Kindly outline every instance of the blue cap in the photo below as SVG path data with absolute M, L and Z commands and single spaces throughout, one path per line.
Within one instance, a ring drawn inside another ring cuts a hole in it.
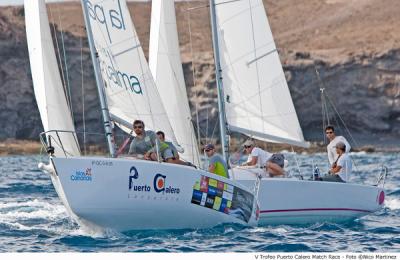
M 206 144 L 204 147 L 204 150 L 210 150 L 215 149 L 215 146 L 213 144 L 209 143 L 210 144 Z

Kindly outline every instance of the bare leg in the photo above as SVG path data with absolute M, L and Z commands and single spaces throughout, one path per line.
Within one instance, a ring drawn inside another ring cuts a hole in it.
M 278 165 L 278 164 L 270 162 L 267 162 L 266 167 L 267 172 L 269 173 L 270 177 L 279 176 L 284 176 L 284 172 L 283 168 Z
M 157 161 L 158 161 L 157 154 L 157 153 L 152 152 L 150 155 L 148 160 Z

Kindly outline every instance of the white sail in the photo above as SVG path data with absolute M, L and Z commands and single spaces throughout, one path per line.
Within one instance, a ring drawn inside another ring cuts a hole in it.
M 105 92 L 110 113 L 117 123 L 122 123 L 122 130 L 129 131 L 126 127 L 123 127 L 123 123 L 131 124 L 136 118 L 144 121 L 146 128 L 156 131 L 161 130 L 165 132 L 167 138 L 175 142 L 176 140 L 156 87 L 130 16 L 125 0 L 82 0 L 87 4 L 91 27 L 93 34 L 93 39 L 97 51 L 105 87 Z
M 266 15 L 262 0 L 231 1 L 217 0 L 216 5 L 217 24 L 218 30 L 222 73 L 223 79 L 225 104 L 227 120 L 230 130 L 237 131 L 261 140 L 285 143 L 307 147 L 308 145 L 304 139 L 277 51 Z
M 152 7 L 149 56 L 149 65 L 156 83 L 157 88 L 179 145 L 184 148 L 184 152 L 181 157 L 199 166 L 199 152 L 193 125 L 191 120 L 191 116 L 180 55 L 179 43 L 177 29 L 174 0 L 152 0 Z
M 24 4 L 25 8 L 26 30 L 30 62 L 35 95 L 43 126 L 45 131 L 54 130 L 75 132 L 75 129 L 70 110 L 68 106 L 59 71 L 50 30 L 45 1 L 41 0 L 34 1 L 30 0 L 25 0 Z M 80 151 L 75 134 L 62 132 L 58 132 L 58 136 L 55 132 L 47 134 L 52 136 L 52 144 L 55 148 L 55 156 L 59 157 L 70 156 L 80 156 Z

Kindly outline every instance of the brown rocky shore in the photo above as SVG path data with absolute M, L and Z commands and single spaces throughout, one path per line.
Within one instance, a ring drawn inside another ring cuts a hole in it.
M 355 141 L 352 145 L 358 149 L 385 151 L 398 151 L 400 146 L 400 18 L 400 1 L 348 0 L 264 0 L 266 9 L 305 138 L 314 143 L 312 151 L 324 150 L 324 145 L 318 142 L 323 140 L 320 92 L 321 83 L 317 79 L 315 68 L 319 71 L 326 92 L 349 129 Z M 21 146 L 34 153 L 36 147 L 40 152 L 40 144 L 24 140 L 38 140 L 39 133 L 43 130 L 33 93 L 26 40 L 23 9 L 19 7 L 1 7 L 0 12 L 0 118 L 2 125 L 0 132 L 1 147 L 0 154 L 11 153 Z M 178 25 L 184 73 L 194 118 L 197 107 L 200 120 L 200 127 L 206 135 L 216 137 L 217 111 L 214 68 L 212 56 L 208 8 L 199 8 L 189 12 L 190 7 L 203 6 L 206 1 L 176 2 Z M 102 127 L 90 58 L 85 37 L 81 9 L 79 3 L 48 4 L 48 13 L 60 45 L 62 30 L 67 60 L 61 62 L 67 64 L 77 131 L 82 131 L 84 123 L 88 132 L 98 133 Z M 143 47 L 147 53 L 150 25 L 150 15 L 151 7 L 149 3 L 130 3 L 131 13 Z M 331 110 L 330 119 L 338 128 L 339 133 L 347 135 L 339 117 Z M 84 83 L 85 95 L 82 99 L 82 78 Z M 85 123 L 83 119 L 83 101 L 85 105 Z

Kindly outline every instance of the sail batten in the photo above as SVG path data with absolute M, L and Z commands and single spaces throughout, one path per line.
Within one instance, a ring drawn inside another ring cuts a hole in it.
M 305 142 L 289 90 L 265 11 L 262 0 L 250 0 L 246 1 L 233 1 L 226 4 L 216 3 L 217 24 L 219 31 L 219 41 L 225 105 L 227 122 L 231 131 L 237 131 L 262 140 L 287 143 L 304 146 Z

